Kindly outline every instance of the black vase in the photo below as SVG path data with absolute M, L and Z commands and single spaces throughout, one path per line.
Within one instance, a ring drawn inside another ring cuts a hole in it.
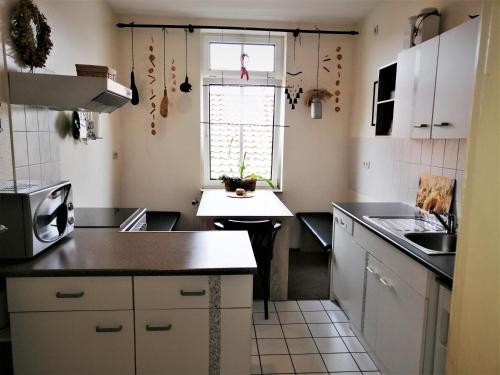
M 134 71 L 131 71 L 131 76 L 130 74 L 131 82 L 130 88 L 132 92 L 132 95 L 131 104 L 136 105 L 139 103 L 139 96 L 138 91 L 136 86 L 135 81 Z

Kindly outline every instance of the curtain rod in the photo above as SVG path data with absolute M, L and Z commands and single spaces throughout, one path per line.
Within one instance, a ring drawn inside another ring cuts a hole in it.
M 295 37 L 302 33 L 307 34 L 322 34 L 353 35 L 359 35 L 358 31 L 323 30 L 319 29 L 300 29 L 276 28 L 254 27 L 230 26 L 197 25 L 181 25 L 177 24 L 173 25 L 163 24 L 139 24 L 133 22 L 129 23 L 117 23 L 117 28 L 149 28 L 172 29 L 186 29 L 191 33 L 196 29 L 221 30 L 231 30 L 254 31 L 279 32 L 292 33 Z

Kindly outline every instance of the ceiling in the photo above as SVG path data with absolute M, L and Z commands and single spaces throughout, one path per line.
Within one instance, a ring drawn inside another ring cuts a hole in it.
M 371 11 L 380 0 L 139 0 L 105 0 L 117 14 L 126 14 L 164 16 L 179 18 L 186 18 L 231 19 L 265 21 L 297 22 L 306 23 L 351 24 L 357 23 Z

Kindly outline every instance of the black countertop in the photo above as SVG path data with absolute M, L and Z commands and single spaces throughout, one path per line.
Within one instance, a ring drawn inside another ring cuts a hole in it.
M 237 231 L 173 232 L 120 232 L 115 229 L 91 229 L 77 228 L 75 231 L 48 249 L 31 259 L 21 260 L 0 260 L 0 276 L 7 277 L 68 276 L 105 276 L 166 275 L 247 274 L 256 273 L 256 264 L 249 238 L 247 232 Z
M 334 201 L 333 206 L 353 219 L 360 224 L 387 241 L 406 254 L 432 271 L 438 276 L 439 281 L 450 287 L 452 287 L 455 255 L 427 255 L 415 247 L 387 231 L 375 226 L 370 222 L 362 217 L 365 216 L 399 216 L 414 215 L 416 208 L 402 203 L 379 203 L 363 202 L 335 203 Z
M 138 208 L 115 208 L 93 207 L 83 207 L 79 208 L 75 208 L 75 227 L 78 228 L 118 228 L 129 218 L 140 209 Z

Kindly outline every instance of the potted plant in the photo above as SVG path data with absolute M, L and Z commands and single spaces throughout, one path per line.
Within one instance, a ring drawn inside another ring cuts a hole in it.
M 255 191 L 257 181 L 260 180 L 264 181 L 272 188 L 274 188 L 272 181 L 254 173 L 250 173 L 245 176 L 245 171 L 246 167 L 245 163 L 247 152 L 245 152 L 242 160 L 239 166 L 239 176 L 235 177 L 224 175 L 218 179 L 222 180 L 225 186 L 225 190 L 229 192 L 233 192 L 240 188 L 246 191 Z

